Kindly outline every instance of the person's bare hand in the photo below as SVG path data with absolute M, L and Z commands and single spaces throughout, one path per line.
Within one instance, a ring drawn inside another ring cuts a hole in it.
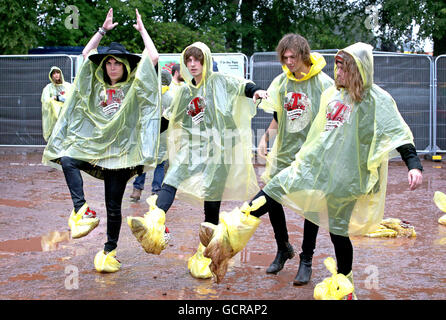
M 110 8 L 108 12 L 105 20 L 102 27 L 103 28 L 107 31 L 111 30 L 118 24 L 117 22 L 113 23 L 113 8 Z
M 258 148 L 258 154 L 261 158 L 266 159 L 266 157 L 268 153 L 267 148 L 267 144 L 266 137 L 267 136 L 263 135 L 259 143 Z
M 133 25 L 136 30 L 140 32 L 144 30 L 145 28 L 138 10 L 139 9 L 135 9 L 136 13 L 136 24 Z
M 253 98 L 253 102 L 256 103 L 258 99 L 267 99 L 269 96 L 268 92 L 265 90 L 258 90 L 254 93 Z
M 408 176 L 409 188 L 410 190 L 414 190 L 419 186 L 422 184 L 422 174 L 420 170 L 418 169 L 413 169 L 408 172 Z

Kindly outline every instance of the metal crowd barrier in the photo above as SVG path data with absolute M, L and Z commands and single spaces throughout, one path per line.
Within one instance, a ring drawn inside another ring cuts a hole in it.
M 0 59 L 0 145 L 17 146 L 37 146 L 46 145 L 42 135 L 41 96 L 43 88 L 50 82 L 49 77 L 49 71 L 52 66 L 58 66 L 62 71 L 66 81 L 72 80 L 74 64 L 73 58 L 67 55 L 2 55 Z
M 416 150 L 421 153 L 446 152 L 446 54 L 435 58 L 425 55 L 402 54 L 382 52 L 374 52 L 375 66 L 374 74 L 376 83 L 391 94 L 395 100 L 402 115 L 414 134 Z M 49 83 L 48 73 L 52 65 L 56 65 L 62 69 L 65 79 L 73 81 L 82 60 L 82 56 L 54 55 L 9 55 L 0 57 L 0 71 L 2 75 L 0 79 L 0 146 L 41 146 L 46 144 L 42 137 L 40 96 L 45 85 Z M 244 54 L 234 53 L 213 53 L 214 60 L 218 62 L 220 72 L 241 76 L 252 80 L 266 90 L 274 78 L 281 73 L 282 69 L 275 52 L 253 53 L 249 60 Z M 254 144 L 255 146 L 272 119 L 272 115 L 259 110 L 252 123 Z M 337 50 L 320 50 L 327 62 L 324 72 L 333 78 L 333 58 Z M 168 63 L 179 59 L 180 54 L 161 54 L 160 61 L 164 60 Z

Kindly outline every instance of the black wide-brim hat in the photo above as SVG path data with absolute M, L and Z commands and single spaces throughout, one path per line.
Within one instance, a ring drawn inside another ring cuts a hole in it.
M 91 61 L 99 66 L 102 61 L 106 56 L 111 55 L 121 58 L 125 58 L 129 61 L 130 67 L 133 70 L 141 59 L 141 57 L 132 53 L 128 52 L 122 44 L 116 42 L 112 42 L 108 48 L 103 52 L 95 54 L 90 55 L 89 58 Z

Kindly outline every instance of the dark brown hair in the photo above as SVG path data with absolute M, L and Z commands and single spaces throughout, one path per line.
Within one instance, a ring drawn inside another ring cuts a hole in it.
M 281 63 L 284 64 L 283 56 L 286 50 L 289 50 L 295 53 L 307 66 L 311 65 L 310 53 L 311 51 L 308 42 L 305 38 L 298 34 L 286 34 L 279 42 L 277 48 L 276 46 L 276 51 Z
M 120 80 L 116 82 L 124 82 L 127 80 L 128 74 L 126 65 L 120 61 L 111 56 L 109 56 L 103 61 L 102 65 L 103 75 L 104 82 L 110 85 L 111 85 L 111 80 L 108 75 L 107 73 L 106 66 L 107 61 L 111 59 L 109 58 L 112 58 L 119 62 L 123 64 L 123 74 Z
M 198 60 L 199 60 L 202 65 L 204 65 L 204 56 L 203 51 L 196 47 L 192 47 L 187 48 L 184 54 L 184 64 L 188 65 L 187 64 L 187 62 L 188 58 L 192 56 Z

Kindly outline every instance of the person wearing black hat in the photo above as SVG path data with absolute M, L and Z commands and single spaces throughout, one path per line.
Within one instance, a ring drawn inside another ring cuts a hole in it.
M 54 130 L 43 155 L 43 163 L 63 170 L 73 203 L 73 209 L 69 219 L 72 239 L 85 236 L 98 225 L 99 219 L 85 200 L 81 170 L 97 178 L 104 180 L 105 200 L 107 215 L 107 240 L 103 249 L 98 252 L 94 260 L 96 270 L 100 272 L 114 272 L 120 270 L 121 264 L 116 257 L 116 250 L 122 221 L 121 206 L 126 184 L 131 177 L 143 171 L 145 166 L 152 167 L 156 165 L 161 113 L 158 79 L 154 66 L 158 63 L 159 55 L 147 31 L 137 9 L 135 29 L 140 32 L 146 48 L 141 57 L 127 51 L 123 45 L 113 42 L 104 52 L 98 53 L 97 47 L 104 36 L 119 24 L 113 21 L 113 9 L 110 9 L 103 24 L 88 43 L 83 51 L 84 61 L 75 79 L 73 93 L 66 102 L 66 108 L 56 124 Z

